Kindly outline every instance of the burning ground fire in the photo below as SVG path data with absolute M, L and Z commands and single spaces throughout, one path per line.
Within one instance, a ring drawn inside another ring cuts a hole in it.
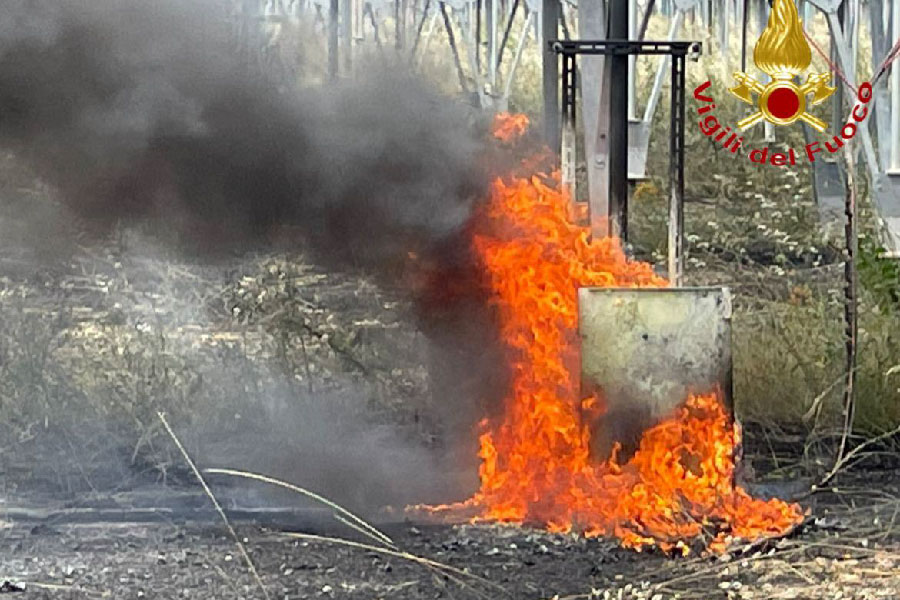
M 540 524 L 555 532 L 582 530 L 587 536 L 616 535 L 625 546 L 639 550 L 649 546 L 688 554 L 691 542 L 700 542 L 712 552 L 721 552 L 735 539 L 751 540 L 783 534 L 803 519 L 801 507 L 775 499 L 763 502 L 733 484 L 734 452 L 740 433 L 724 409 L 718 393 L 690 396 L 675 414 L 645 432 L 634 455 L 621 463 L 615 454 L 601 461 L 591 456 L 589 419 L 604 411 L 599 398 L 580 399 L 578 376 L 577 288 L 587 286 L 666 286 L 668 281 L 654 274 L 649 264 L 627 260 L 616 239 L 590 239 L 588 230 L 568 222 L 568 199 L 555 176 L 534 175 L 495 180 L 490 199 L 474 223 L 473 245 L 484 269 L 501 328 L 501 335 L 511 360 L 511 385 L 499 422 L 483 422 L 480 440 L 480 489 L 466 502 L 427 509 L 442 514 L 475 510 L 477 521 Z M 510 125 L 501 117 L 495 130 L 502 141 L 509 141 Z

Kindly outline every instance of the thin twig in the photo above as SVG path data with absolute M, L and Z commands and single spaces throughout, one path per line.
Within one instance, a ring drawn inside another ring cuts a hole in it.
M 853 458 L 861 452 L 867 447 L 894 436 L 900 434 L 900 425 L 898 427 L 862 442 L 837 460 L 832 468 L 815 487 L 813 485 L 813 492 L 828 484 L 839 471 Z
M 29 581 L 25 580 L 19 580 L 12 578 L 0 577 L 0 582 L 7 582 L 11 584 L 24 587 L 26 592 L 29 586 L 34 588 L 58 591 L 69 591 L 81 593 L 90 596 L 105 597 L 109 595 L 108 592 L 102 592 L 86 589 L 80 586 L 74 585 L 68 585 Z
M 263 482 L 285 488 L 308 497 L 321 503 L 341 514 L 359 526 L 367 536 L 374 539 L 380 543 L 396 548 L 395 544 L 390 537 L 351 512 L 335 503 L 313 492 L 293 484 L 268 476 L 256 473 L 231 469 L 209 468 L 203 471 L 210 474 L 219 474 L 245 478 Z
M 333 514 L 334 519 L 364 536 L 395 549 L 398 547 L 394 545 L 389 545 L 378 537 L 374 536 L 368 531 L 357 525 L 353 522 L 345 518 L 338 514 Z
M 455 567 L 403 551 L 389 549 L 344 539 L 302 533 L 286 532 L 282 535 L 292 538 L 331 543 L 353 547 L 400 558 L 426 566 L 431 567 L 463 577 L 470 578 L 507 595 L 511 594 L 499 585 L 484 578 Z
M 803 422 L 808 422 L 813 416 L 817 416 L 822 402 L 829 393 L 846 378 L 846 373 L 843 373 L 830 383 L 811 403 L 810 407 L 802 417 Z
M 248 552 L 230 522 L 220 504 L 213 494 L 198 468 L 172 429 L 162 411 L 158 411 L 158 416 L 167 432 L 190 467 L 225 524 L 228 531 L 237 546 L 253 576 L 261 590 L 266 600 L 270 600 L 269 593 L 260 576 Z
M 778 558 L 799 552 L 802 548 L 794 548 L 788 550 L 744 558 L 740 558 L 715 564 L 709 567 L 697 570 L 656 583 L 651 586 L 653 590 L 659 590 L 672 584 L 705 576 L 710 574 L 714 574 L 726 568 L 735 564 L 741 564 L 748 563 Z

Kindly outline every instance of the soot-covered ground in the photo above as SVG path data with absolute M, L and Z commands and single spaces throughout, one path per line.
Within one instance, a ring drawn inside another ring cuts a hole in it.
M 287 537 L 281 529 L 241 521 L 236 523 L 237 534 L 243 539 L 271 599 L 329 598 L 358 600 L 505 598 L 521 599 L 640 598 L 659 600 L 669 598 L 800 598 L 900 598 L 900 533 L 893 531 L 900 508 L 896 486 L 885 484 L 876 489 L 846 488 L 813 499 L 807 523 L 787 538 L 752 547 L 739 547 L 722 557 L 670 557 L 656 551 L 638 553 L 619 547 L 616 541 L 552 534 L 526 528 L 490 525 L 442 525 L 405 522 L 382 526 L 401 551 L 467 572 L 447 574 L 407 558 L 331 542 Z M 143 598 L 252 599 L 265 598 L 226 528 L 210 516 L 186 520 L 165 511 L 130 521 L 125 514 L 99 523 L 88 514 L 61 513 L 29 517 L 26 510 L 7 510 L 0 534 L 0 593 L 13 599 L 114 598 Z M 318 526 L 306 531 L 367 542 L 352 530 Z

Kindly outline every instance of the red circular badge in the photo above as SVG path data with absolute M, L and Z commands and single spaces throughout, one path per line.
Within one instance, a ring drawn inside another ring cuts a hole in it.
M 767 107 L 771 115 L 779 119 L 787 120 L 794 116 L 798 113 L 800 106 L 800 99 L 795 91 L 788 87 L 780 87 L 773 90 L 769 95 L 767 99 Z

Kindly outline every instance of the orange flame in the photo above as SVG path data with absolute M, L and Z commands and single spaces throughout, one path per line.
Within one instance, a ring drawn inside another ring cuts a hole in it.
M 551 531 L 581 530 L 587 535 L 617 535 L 625 546 L 637 549 L 653 545 L 687 554 L 689 541 L 704 535 L 711 550 L 722 552 L 731 538 L 753 539 L 782 533 L 803 519 L 800 507 L 776 500 L 764 502 L 733 486 L 734 450 L 739 435 L 716 394 L 690 396 L 676 414 L 645 432 L 634 456 L 623 465 L 613 456 L 602 462 L 591 457 L 589 429 L 583 423 L 580 411 L 602 411 L 599 399 L 578 397 L 577 288 L 581 286 L 665 286 L 668 282 L 653 273 L 650 264 L 628 261 L 616 239 L 590 239 L 588 230 L 571 224 L 567 217 L 568 201 L 555 176 L 495 180 L 488 205 L 475 221 L 474 247 L 482 263 L 499 317 L 502 337 L 512 359 L 512 380 L 502 419 L 495 423 L 484 422 L 480 443 L 480 489 L 469 501 L 428 509 L 432 511 L 476 512 L 475 520 L 541 524 Z
M 527 115 L 519 113 L 500 112 L 495 115 L 493 120 L 492 133 L 496 139 L 506 143 L 511 143 L 523 135 L 528 128 L 529 122 Z

